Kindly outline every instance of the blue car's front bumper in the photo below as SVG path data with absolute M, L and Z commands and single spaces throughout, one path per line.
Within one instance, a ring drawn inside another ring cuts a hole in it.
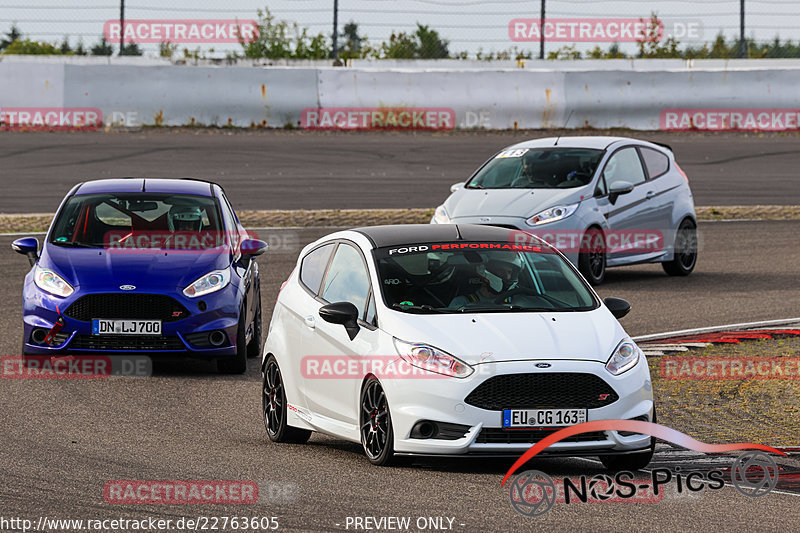
M 73 294 L 66 298 L 57 297 L 37 288 L 30 274 L 26 277 L 23 293 L 24 353 L 33 355 L 135 353 L 148 353 L 157 357 L 182 356 L 205 358 L 215 358 L 235 355 L 237 339 L 241 297 L 236 286 L 232 283 L 220 291 L 197 298 L 187 298 L 180 288 L 138 289 L 134 292 L 127 292 L 109 287 L 94 287 L 90 290 L 78 286 Z M 101 316 L 94 316 L 95 310 L 84 310 L 91 317 L 83 321 L 75 318 L 70 306 L 87 295 L 112 295 L 110 301 L 123 301 L 125 297 L 143 294 L 165 296 L 172 298 L 185 309 L 186 318 L 169 316 L 163 318 L 161 336 L 143 335 L 115 336 L 93 335 L 91 319 L 148 318 L 152 317 L 114 316 L 114 308 L 97 311 Z M 35 341 L 32 336 L 35 330 L 42 329 L 50 331 L 61 314 L 64 324 L 54 341 L 50 344 Z M 207 341 L 207 334 L 213 331 L 223 331 L 226 336 L 224 343 L 218 347 L 211 346 Z

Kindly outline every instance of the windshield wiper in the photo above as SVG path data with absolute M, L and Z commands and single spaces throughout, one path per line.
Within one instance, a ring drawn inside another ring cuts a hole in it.
M 51 241 L 51 243 L 60 246 L 85 247 L 83 248 L 96 248 L 103 245 L 95 245 L 81 242 L 77 241 Z
M 408 310 L 421 311 L 427 311 L 437 313 L 447 313 L 452 311 L 445 308 L 438 308 L 428 305 L 402 305 L 398 303 L 392 304 L 392 308 L 397 310 L 404 311 Z
M 528 309 L 520 306 L 509 304 L 498 304 L 498 306 L 462 306 L 457 309 L 458 312 L 470 312 L 472 311 L 483 312 L 490 311 L 488 312 L 497 311 L 523 311 Z

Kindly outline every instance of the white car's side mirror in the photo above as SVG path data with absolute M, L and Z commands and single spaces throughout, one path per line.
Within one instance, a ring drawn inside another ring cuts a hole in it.
M 466 182 L 459 182 L 452 185 L 451 184 L 450 190 L 451 192 L 455 192 L 463 188 Z

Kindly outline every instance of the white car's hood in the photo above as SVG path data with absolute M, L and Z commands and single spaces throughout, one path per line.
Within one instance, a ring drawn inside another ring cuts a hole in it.
M 601 307 L 593 311 L 584 312 L 536 313 L 506 312 L 488 313 L 416 314 L 386 310 L 381 328 L 394 336 L 407 342 L 428 343 L 449 353 L 470 364 L 489 362 L 542 359 L 583 360 L 606 362 L 619 341 L 627 335 L 621 326 L 606 308 Z
M 445 204 L 445 208 L 451 218 L 483 216 L 517 216 L 526 218 L 555 205 L 573 203 L 578 201 L 586 194 L 585 187 L 565 189 L 460 189 L 450 196 Z

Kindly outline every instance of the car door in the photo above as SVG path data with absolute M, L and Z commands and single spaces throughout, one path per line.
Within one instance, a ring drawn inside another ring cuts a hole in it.
M 321 427 L 340 432 L 357 429 L 359 396 L 363 374 L 359 371 L 367 357 L 375 356 L 378 344 L 378 331 L 370 314 L 374 315 L 374 305 L 371 301 L 372 289 L 366 261 L 364 255 L 355 243 L 343 240 L 338 243 L 323 280 L 318 298 L 308 308 L 310 312 L 304 316 L 304 338 L 301 342 L 305 357 L 330 360 L 333 371 L 316 376 L 307 374 L 303 384 L 306 405 L 312 413 L 312 423 Z M 319 309 L 325 304 L 344 301 L 354 304 L 359 311 L 359 332 L 351 341 L 343 325 L 325 322 L 319 315 Z
M 252 323 L 256 312 L 259 296 L 255 290 L 255 279 L 258 274 L 257 265 L 254 257 L 248 257 L 242 258 L 240 247 L 241 241 L 245 238 L 246 233 L 239 223 L 224 193 L 220 192 L 220 206 L 225 227 L 226 237 L 230 240 L 232 252 L 231 258 L 233 266 L 238 274 L 242 279 L 242 291 L 244 295 L 244 310 L 246 329 L 246 337 L 249 342 L 253 332 Z
M 658 204 L 650 201 L 656 194 L 648 180 L 636 146 L 626 146 L 617 150 L 608 158 L 601 175 L 602 198 L 598 198 L 598 205 L 607 220 L 609 230 L 606 235 L 607 261 L 609 266 L 646 259 L 646 257 L 655 255 L 647 250 L 642 238 L 650 230 L 656 229 L 663 225 L 662 216 Z M 633 185 L 633 191 L 616 196 L 611 193 L 612 188 L 624 182 Z
M 681 182 L 671 182 L 668 173 L 671 167 L 670 158 L 660 150 L 640 145 L 639 150 L 647 176 L 648 193 L 652 193 L 649 200 L 657 220 L 655 229 L 660 231 L 663 238 L 663 245 L 669 246 L 674 240 L 673 214 L 680 188 Z

